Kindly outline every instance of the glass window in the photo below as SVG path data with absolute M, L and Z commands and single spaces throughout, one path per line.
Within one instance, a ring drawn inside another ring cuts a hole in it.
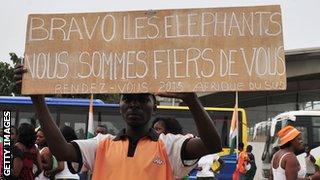
M 316 127 L 312 128 L 313 132 L 313 142 L 316 143 L 320 143 L 320 127 L 318 127 L 314 128 Z
M 312 119 L 312 130 L 313 134 L 312 135 L 313 139 L 313 143 L 315 144 L 319 144 L 320 142 L 320 116 L 318 116 L 310 118 Z
M 81 122 L 75 122 L 74 125 L 74 127 L 73 127 L 76 133 L 77 137 L 80 139 L 85 139 L 87 137 L 86 132 L 86 127 L 87 129 L 86 124 L 87 123 Z M 69 125 L 70 126 L 72 127 L 73 126 Z M 66 122 L 65 124 L 67 125 Z
M 277 134 L 280 130 L 282 126 L 282 121 L 278 121 L 275 126 L 275 131 L 272 139 L 271 140 L 271 144 L 273 144 L 273 146 L 278 146 L 278 138 Z
M 294 127 L 299 130 L 301 133 L 301 135 L 303 142 L 309 144 L 308 139 L 308 129 L 305 127 L 299 126 Z
M 228 112 L 218 112 L 216 111 L 212 113 L 214 114 L 212 117 L 213 120 L 219 134 L 221 138 L 223 148 L 224 147 L 229 147 L 229 137 L 230 129 L 232 118 L 233 113 L 232 111 Z M 242 122 L 242 114 L 239 110 L 238 115 L 238 129 L 239 139 L 242 139 L 242 133 L 245 133 L 248 132 L 248 127 L 246 124 L 247 128 L 245 130 L 242 130 L 242 125 L 244 125 L 240 122 Z M 242 131 L 241 133 L 241 129 Z
M 316 116 L 312 117 L 311 116 L 312 122 L 312 126 L 320 126 L 320 116 L 314 117 Z
M 116 135 L 119 131 L 125 127 L 125 123 L 120 114 L 118 115 L 112 115 L 102 114 L 101 117 L 101 124 L 106 125 L 110 134 Z M 97 127 L 98 123 L 98 120 L 94 121 L 94 127 Z
M 36 128 L 39 124 L 36 122 L 37 116 L 36 118 L 36 113 L 32 112 L 26 112 L 20 111 L 19 114 L 19 125 L 18 125 L 19 127 L 22 123 L 26 123 L 34 125 Z
M 87 113 L 75 112 L 61 112 L 60 117 L 60 128 L 61 128 L 66 125 L 72 127 L 75 131 L 79 139 L 85 139 L 86 137 L 87 121 L 87 117 L 88 117 Z
M 280 121 L 278 121 L 275 126 L 275 132 L 274 136 L 277 136 L 278 130 L 279 132 L 282 126 L 282 122 Z

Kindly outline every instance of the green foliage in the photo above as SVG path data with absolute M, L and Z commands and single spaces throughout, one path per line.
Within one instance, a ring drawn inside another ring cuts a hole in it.
M 12 91 L 14 85 L 12 84 L 13 78 L 13 68 L 8 63 L 4 62 L 0 62 L 0 75 L 1 73 L 0 80 L 0 95 L 9 95 L 13 92 Z
M 11 95 L 13 92 L 15 95 L 19 95 L 20 93 L 16 86 L 13 78 L 14 74 L 14 67 L 13 67 L 9 64 L 1 61 L 0 64 L 0 95 Z M 13 63 L 14 66 L 15 66 L 19 63 L 20 63 L 22 59 L 20 56 L 20 58 L 14 53 L 10 53 L 10 58 Z
M 18 57 L 15 53 L 9 53 L 11 61 L 12 61 L 14 66 L 18 65 L 16 64 L 21 64 L 22 62 L 23 57 L 22 59 L 22 57 Z

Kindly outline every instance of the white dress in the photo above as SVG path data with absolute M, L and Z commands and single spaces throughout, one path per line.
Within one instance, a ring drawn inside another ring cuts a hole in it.
M 210 169 L 213 162 L 213 161 L 217 161 L 219 158 L 220 157 L 216 154 L 211 154 L 201 157 L 198 163 L 198 167 L 201 167 L 202 169 L 202 170 L 197 172 L 197 177 L 214 177 L 214 174 Z

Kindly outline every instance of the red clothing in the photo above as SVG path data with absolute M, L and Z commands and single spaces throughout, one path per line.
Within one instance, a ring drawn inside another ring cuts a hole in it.
M 244 174 L 245 172 L 246 174 L 247 169 L 246 171 L 246 166 L 248 162 L 249 158 L 247 152 L 243 151 L 239 154 L 237 165 L 237 169 L 239 172 Z
M 3 155 L 3 148 L 2 143 L 1 141 L 0 148 L 0 178 L 2 174 L 2 169 Z
M 36 163 L 37 157 L 37 150 L 36 146 L 33 146 L 32 148 L 23 152 L 23 166 L 18 178 L 20 180 L 34 180 L 35 178 L 33 172 L 33 165 L 35 161 Z

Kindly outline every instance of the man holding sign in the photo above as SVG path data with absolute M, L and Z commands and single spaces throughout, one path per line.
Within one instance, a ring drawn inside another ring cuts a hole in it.
M 33 95 L 32 100 L 36 108 L 40 124 L 43 129 L 50 148 L 55 156 L 60 160 L 79 163 L 79 171 L 83 163 L 88 164 L 93 173 L 93 179 L 128 179 L 129 177 L 135 179 L 168 179 L 181 178 L 187 174 L 196 164 L 197 159 L 207 154 L 218 153 L 221 149 L 221 140 L 210 117 L 204 109 L 195 93 L 165 93 L 157 94 L 162 96 L 182 99 L 189 107 L 195 120 L 198 130 L 200 138 L 190 138 L 190 136 L 165 134 L 158 135 L 150 126 L 150 119 L 156 108 L 155 97 L 151 94 L 146 93 L 144 94 L 122 94 L 120 102 L 120 112 L 126 123 L 126 128 L 121 131 L 117 136 L 108 135 L 99 135 L 93 139 L 83 140 L 78 140 L 71 143 L 67 143 L 61 134 L 51 115 L 44 99 L 44 95 Z M 15 70 L 17 82 L 21 82 L 22 65 Z M 73 170 L 71 166 L 68 167 Z
M 24 66 L 28 72 L 23 76 L 22 93 L 32 95 L 32 100 L 36 108 L 41 126 L 44 130 L 50 148 L 55 156 L 60 160 L 79 163 L 79 168 L 85 162 L 93 172 L 93 179 L 154 179 L 168 179 L 181 178 L 193 168 L 200 157 L 221 151 L 221 141 L 212 120 L 205 110 L 194 92 L 277 90 L 286 88 L 285 64 L 282 37 L 281 14 L 279 6 L 262 6 L 258 7 L 163 10 L 148 12 L 141 11 L 125 12 L 69 14 L 31 14 L 28 19 L 25 60 Z M 117 135 L 99 135 L 92 139 L 75 141 L 69 144 L 64 140 L 52 118 L 43 96 L 33 94 L 83 94 L 87 93 L 121 93 L 120 112 L 127 126 Z M 149 122 L 156 109 L 155 96 L 149 92 L 155 92 L 164 97 L 181 99 L 189 108 L 195 121 L 200 139 L 181 135 L 163 134 L 158 135 L 151 127 Z M 16 81 L 21 82 L 24 71 L 21 65 L 16 70 Z

